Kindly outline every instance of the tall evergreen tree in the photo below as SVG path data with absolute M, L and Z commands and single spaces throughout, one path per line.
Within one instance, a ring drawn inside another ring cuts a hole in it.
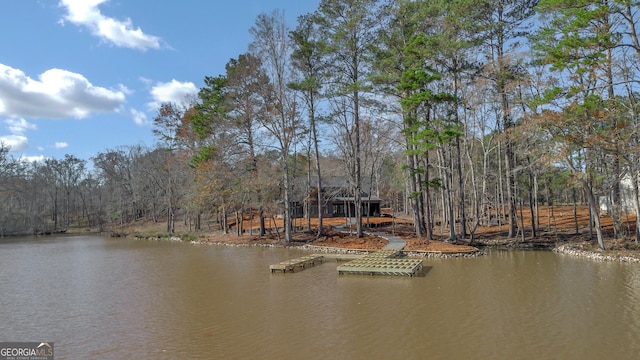
M 486 0 L 479 8 L 484 17 L 483 21 L 484 33 L 484 44 L 487 50 L 487 59 L 486 74 L 494 83 L 497 100 L 500 110 L 500 124 L 503 135 L 504 153 L 504 170 L 506 194 L 506 210 L 509 224 L 508 235 L 511 239 L 516 236 L 518 225 L 517 221 L 515 181 L 516 159 L 512 137 L 515 121 L 513 114 L 513 98 L 517 95 L 514 84 L 521 80 L 518 76 L 515 53 L 520 51 L 520 47 L 528 34 L 530 23 L 535 14 L 534 9 L 539 0 Z
M 291 34 L 294 49 L 292 55 L 292 64 L 297 71 L 298 78 L 288 85 L 292 88 L 299 91 L 306 102 L 309 127 L 315 158 L 315 171 L 317 187 L 316 199 L 317 203 L 318 225 L 317 238 L 323 236 L 323 209 L 324 195 L 322 185 L 321 167 L 319 145 L 320 140 L 318 134 L 318 115 L 323 77 L 326 66 L 322 59 L 323 43 L 320 39 L 319 31 L 311 15 L 305 15 L 298 18 L 298 26 Z
M 353 142 L 352 155 L 354 160 L 352 170 L 356 225 L 356 233 L 359 238 L 363 235 L 362 220 L 362 198 L 360 122 L 363 114 L 363 104 L 366 94 L 370 88 L 368 77 L 370 73 L 372 48 L 376 41 L 375 33 L 380 23 L 380 18 L 378 13 L 379 3 L 375 0 L 322 0 L 315 15 L 315 20 L 326 44 L 324 55 L 329 66 L 327 72 L 331 78 L 328 90 L 330 97 L 337 100 L 343 116 L 347 117 L 351 124 L 350 128 L 344 130 L 352 134 Z
M 608 152 L 605 139 L 613 136 L 610 119 L 605 109 L 609 108 L 607 91 L 610 78 L 607 73 L 608 51 L 613 45 L 610 30 L 603 25 L 607 23 L 608 9 L 606 2 L 551 0 L 542 0 L 539 8 L 547 17 L 547 22 L 534 36 L 537 59 L 552 71 L 560 73 L 567 83 L 566 87 L 559 84 L 547 90 L 539 102 L 559 105 L 558 113 L 547 112 L 543 124 L 554 136 L 570 169 L 574 172 L 576 180 L 582 185 L 589 204 L 596 231 L 598 244 L 601 250 L 605 250 L 599 216 L 600 212 L 600 204 L 597 195 L 597 188 L 602 185 L 598 175 L 599 162 L 598 157 L 601 152 Z M 584 168 L 576 166 L 575 159 L 576 154 L 583 155 Z

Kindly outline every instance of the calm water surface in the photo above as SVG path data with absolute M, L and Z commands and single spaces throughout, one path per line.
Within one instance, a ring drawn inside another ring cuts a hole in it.
M 270 274 L 268 265 L 308 253 L 285 249 L 239 248 L 106 238 L 95 236 L 0 239 L 0 341 L 54 341 L 57 359 L 297 359 L 478 359 L 637 359 L 640 355 L 640 265 L 599 262 L 543 252 L 519 251 L 497 252 L 475 259 L 425 260 L 426 274 L 415 278 L 338 276 L 334 261 L 294 274 Z

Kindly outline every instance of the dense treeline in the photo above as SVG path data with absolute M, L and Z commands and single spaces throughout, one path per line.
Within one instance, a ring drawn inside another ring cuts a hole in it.
M 413 215 L 416 235 L 433 239 L 435 225 L 446 225 L 448 239 L 472 238 L 479 226 L 489 222 L 507 223 L 510 238 L 535 237 L 542 228 L 536 215 L 538 207 L 558 203 L 588 203 L 593 219 L 593 233 L 603 249 L 603 236 L 599 222 L 600 204 L 606 197 L 616 236 L 633 236 L 621 225 L 625 211 L 639 211 L 638 91 L 640 48 L 636 26 L 639 7 L 629 0 L 572 1 L 566 0 L 456 0 L 448 1 L 364 0 L 322 0 L 314 13 L 301 16 L 296 24 L 286 24 L 281 10 L 259 16 L 250 31 L 253 38 L 247 52 L 229 60 L 224 73 L 206 77 L 197 98 L 186 104 L 163 104 L 155 119 L 153 131 L 160 141 L 154 149 L 132 146 L 95 155 L 91 172 L 84 161 L 68 155 L 65 159 L 26 164 L 9 157 L 5 147 L 0 153 L 1 235 L 62 229 L 72 226 L 114 228 L 135 220 L 165 221 L 171 233 L 176 221 L 184 221 L 200 230 L 202 214 L 215 214 L 227 231 L 226 219 L 251 209 L 261 220 L 279 213 L 285 220 L 285 241 L 291 240 L 292 204 L 299 201 L 315 206 L 322 222 L 323 178 L 339 176 L 348 179 L 348 190 L 357 205 L 370 193 L 385 199 L 387 207 Z M 357 235 L 362 235 L 362 206 L 355 205 Z M 531 212 L 532 223 L 522 224 L 522 211 Z M 321 184 L 316 188 L 299 189 L 300 184 Z

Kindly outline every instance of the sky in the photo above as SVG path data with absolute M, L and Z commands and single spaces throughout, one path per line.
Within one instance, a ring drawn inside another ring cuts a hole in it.
M 269 13 L 277 9 L 283 10 L 289 27 L 295 28 L 297 16 L 313 12 L 320 0 L 24 0 L 4 0 L 0 14 L 0 141 L 9 148 L 12 156 L 30 161 L 48 158 L 63 159 L 66 153 L 87 160 L 101 152 L 132 145 L 152 146 L 157 142 L 152 133 L 153 124 L 159 105 L 165 102 L 183 103 L 185 99 L 196 94 L 203 85 L 205 76 L 224 75 L 224 66 L 231 59 L 247 51 L 251 38 L 249 30 L 260 13 Z

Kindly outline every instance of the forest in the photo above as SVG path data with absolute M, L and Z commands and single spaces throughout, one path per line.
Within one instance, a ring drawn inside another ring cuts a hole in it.
M 538 208 L 555 205 L 588 205 L 593 235 L 602 250 L 606 236 L 640 239 L 639 226 L 622 226 L 626 215 L 640 212 L 638 175 L 640 171 L 638 84 L 640 73 L 640 43 L 636 26 L 640 4 L 629 0 L 462 0 L 440 1 L 379 0 L 321 0 L 315 12 L 298 17 L 296 24 L 287 24 L 282 9 L 259 15 L 249 31 L 252 37 L 246 52 L 229 60 L 223 74 L 203 74 L 204 84 L 196 97 L 184 103 L 165 103 L 158 109 L 152 130 L 158 141 L 152 146 L 128 145 L 95 154 L 89 161 L 68 154 L 63 158 L 30 163 L 11 156 L 6 145 L 0 146 L 0 237 L 61 231 L 76 228 L 115 232 L 127 224 L 146 221 L 166 224 L 166 232 L 174 233 L 176 221 L 186 224 L 193 232 L 219 228 L 228 232 L 228 219 L 256 216 L 264 233 L 265 218 L 282 217 L 285 243 L 292 239 L 292 218 L 318 216 L 317 236 L 322 236 L 323 205 L 328 198 L 322 181 L 344 178 L 344 192 L 354 201 L 355 236 L 363 236 L 364 199 L 375 195 L 390 212 L 412 217 L 414 236 L 432 240 L 434 225 L 447 226 L 446 240 L 473 239 L 478 228 L 488 223 L 507 224 L 507 238 L 536 238 L 539 230 Z M 603 233 L 600 218 L 607 216 L 613 221 L 613 235 Z M 301 216 L 295 211 L 297 204 L 305 208 Z

